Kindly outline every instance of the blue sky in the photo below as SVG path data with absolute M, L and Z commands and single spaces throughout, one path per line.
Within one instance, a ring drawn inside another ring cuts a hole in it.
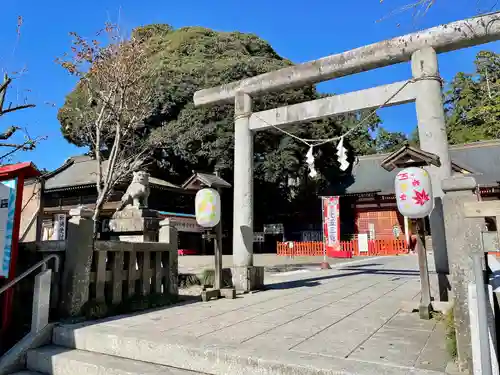
M 437 5 L 424 17 L 413 20 L 410 13 L 375 22 L 395 9 L 407 3 L 411 0 L 353 0 L 314 0 L 306 2 L 302 0 L 253 0 L 249 2 L 234 0 L 135 1 L 129 0 L 92 1 L 75 3 L 61 0 L 38 1 L 32 0 L 12 0 L 2 5 L 0 68 L 12 71 L 25 67 L 29 70 L 17 81 L 9 99 L 23 101 L 25 96 L 38 107 L 0 118 L 1 130 L 12 124 L 28 128 L 31 136 L 41 135 L 49 137 L 34 152 L 18 154 L 16 161 L 32 160 L 38 167 L 54 169 L 63 163 L 69 156 L 84 152 L 71 145 L 61 137 L 57 117 L 57 108 L 63 104 L 65 95 L 71 91 L 76 82 L 53 61 L 68 50 L 70 42 L 68 31 L 75 31 L 84 36 L 92 36 L 107 20 L 120 21 L 121 27 L 129 28 L 152 23 L 167 23 L 177 27 L 198 25 L 224 31 L 237 31 L 254 33 L 271 43 L 278 53 L 298 63 L 318 58 L 439 24 L 468 17 L 477 13 L 476 0 L 437 0 Z M 341 93 L 410 78 L 410 64 L 401 64 L 321 84 L 321 91 Z M 483 46 L 440 55 L 440 71 L 447 81 L 458 71 L 472 71 L 474 55 L 481 49 L 499 50 L 499 41 Z M 414 104 L 380 110 L 386 128 L 409 133 L 416 125 Z M 19 14 L 23 17 L 22 35 L 17 42 L 16 27 Z M 494 0 L 482 0 L 485 7 Z

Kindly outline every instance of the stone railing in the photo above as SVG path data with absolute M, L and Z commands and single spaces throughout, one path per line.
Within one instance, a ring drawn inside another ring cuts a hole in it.
M 70 217 L 67 228 L 67 239 L 63 241 L 46 241 L 23 243 L 21 249 L 27 255 L 32 254 L 38 255 L 54 253 L 60 254 L 63 260 L 60 274 L 54 275 L 55 296 L 57 300 L 53 299 L 52 306 L 56 308 L 60 317 L 81 315 L 83 306 L 90 301 L 108 305 L 116 305 L 131 297 L 138 296 L 144 297 L 153 294 L 171 295 L 175 298 L 178 294 L 178 258 L 177 231 L 167 218 L 157 224 L 155 237 L 159 242 L 134 242 L 93 240 L 92 212 L 83 206 L 70 211 Z
M 119 304 L 126 298 L 138 295 L 146 296 L 152 294 L 164 294 L 177 295 L 177 247 L 166 243 L 145 242 L 141 243 L 132 243 L 113 241 L 97 241 L 94 253 L 94 258 L 90 272 L 90 289 L 96 294 L 89 297 L 97 302 L 114 305 Z

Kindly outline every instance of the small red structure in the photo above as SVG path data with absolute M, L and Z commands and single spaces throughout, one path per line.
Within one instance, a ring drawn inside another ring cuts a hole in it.
M 41 176 L 39 170 L 30 162 L 24 162 L 0 167 L 0 183 L 9 184 L 12 190 L 15 190 L 14 205 L 14 210 L 12 218 L 9 218 L 10 223 L 5 227 L 5 241 L 4 246 L 9 246 L 10 250 L 10 254 L 2 259 L 3 267 L 8 267 L 7 276 L 0 276 L 8 282 L 12 280 L 16 277 L 16 268 L 18 252 L 19 235 L 22 209 L 22 199 L 25 179 Z M 12 317 L 12 307 L 13 291 L 10 289 L 3 294 L 2 309 L 2 330 L 7 328 Z M 11 209 L 11 205 L 3 206 L 3 202 L 0 202 L 0 207 Z

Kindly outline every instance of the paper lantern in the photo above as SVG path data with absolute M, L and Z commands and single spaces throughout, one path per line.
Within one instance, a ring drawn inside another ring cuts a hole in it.
M 434 201 L 432 193 L 431 179 L 427 171 L 421 168 L 411 167 L 403 170 L 398 173 L 395 179 L 395 191 L 398 209 L 402 215 L 411 218 L 422 218 L 428 216 L 434 208 Z
M 197 192 L 195 199 L 195 208 L 196 220 L 199 225 L 206 228 L 211 228 L 216 226 L 220 222 L 221 214 L 221 204 L 220 195 L 215 189 L 206 188 Z

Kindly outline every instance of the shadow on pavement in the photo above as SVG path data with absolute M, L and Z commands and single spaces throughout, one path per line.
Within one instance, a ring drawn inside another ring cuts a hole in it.
M 272 284 L 266 285 L 266 290 L 279 289 L 290 289 L 304 287 L 312 287 L 321 285 L 320 281 L 366 274 L 402 276 L 419 276 L 419 272 L 414 270 L 396 269 L 363 269 L 348 273 L 329 275 L 311 278 L 290 281 L 286 281 Z M 341 271 L 351 271 L 347 268 L 342 268 Z

